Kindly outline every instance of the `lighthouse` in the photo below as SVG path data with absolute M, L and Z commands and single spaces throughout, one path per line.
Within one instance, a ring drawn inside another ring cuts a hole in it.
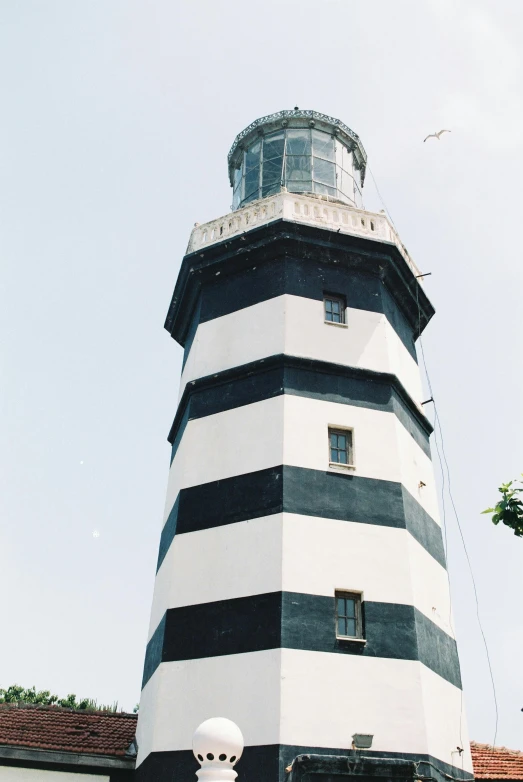
M 237 769 L 240 782 L 319 781 L 345 775 L 405 779 L 472 779 L 472 770 L 429 437 L 433 428 L 425 415 L 415 342 L 434 313 L 417 267 L 385 214 L 366 211 L 361 204 L 367 157 L 359 136 L 337 118 L 295 108 L 258 119 L 237 136 L 227 157 L 233 205 L 229 214 L 193 228 L 164 326 L 184 352 L 178 404 L 169 433 L 171 459 L 164 516 L 158 532 L 159 551 L 139 713 L 137 774 L 140 782 L 191 780 L 197 768 L 191 746 L 195 727 L 211 717 L 226 717 L 240 726 L 246 744 Z M 229 769 L 236 760 L 225 753 L 208 760 Z

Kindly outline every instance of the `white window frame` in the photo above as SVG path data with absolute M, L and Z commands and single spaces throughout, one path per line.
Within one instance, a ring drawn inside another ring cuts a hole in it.
M 328 424 L 328 460 L 329 468 L 336 470 L 338 469 L 345 470 L 355 470 L 355 439 L 354 430 L 352 427 L 342 426 L 334 424 Z M 350 447 L 348 450 L 348 458 L 351 457 L 351 462 L 347 464 L 331 461 L 331 443 L 330 439 L 332 433 L 337 434 L 348 434 L 350 439 Z
M 334 596 L 335 600 L 335 624 L 336 640 L 347 641 L 354 643 L 361 643 L 365 644 L 366 640 L 363 635 L 363 620 L 362 616 L 363 592 L 358 590 L 340 588 L 335 590 Z M 351 599 L 355 600 L 356 612 L 356 636 L 351 636 L 338 634 L 338 598 L 347 599 Z
M 332 294 L 324 292 L 323 299 L 323 312 L 324 324 L 331 326 L 346 328 L 348 327 L 347 320 L 347 312 L 346 314 L 347 307 L 345 297 L 338 294 Z M 327 320 L 326 315 L 326 302 L 327 300 L 340 302 L 340 312 L 342 320 L 339 324 L 335 322 Z

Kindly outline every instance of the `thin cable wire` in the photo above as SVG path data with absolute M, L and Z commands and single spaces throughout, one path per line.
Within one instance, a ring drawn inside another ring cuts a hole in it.
M 369 172 L 373 181 L 377 194 L 381 202 L 384 209 L 395 229 L 397 233 L 399 233 L 391 214 L 385 203 L 377 184 L 376 180 L 372 171 L 369 165 L 367 165 L 367 169 Z
M 494 677 L 488 645 L 481 620 L 479 604 L 479 600 L 475 578 L 458 513 L 452 492 L 449 465 L 445 454 L 443 432 L 429 374 L 421 336 L 421 310 L 419 300 L 419 283 L 416 283 L 416 298 L 418 309 L 418 340 L 428 387 L 434 406 L 435 440 L 441 471 L 443 476 L 443 467 L 436 436 L 438 430 L 441 443 L 441 453 L 447 477 L 447 490 L 457 524 L 461 540 L 465 554 L 472 582 L 475 600 L 477 621 L 479 626 L 486 654 L 492 688 L 495 711 L 495 724 L 493 748 L 496 744 L 498 730 L 499 716 L 498 704 Z M 461 732 L 461 720 L 463 712 L 463 691 L 461 697 L 462 708 L 460 723 L 460 734 Z M 449 588 L 450 586 L 450 573 L 449 575 Z M 445 525 L 445 537 L 446 535 L 446 523 Z M 443 512 L 445 518 L 444 505 Z
M 438 458 L 441 480 L 442 522 L 447 576 L 449 591 L 449 615 L 448 620 L 454 639 L 456 634 L 453 619 L 452 588 L 449 561 L 449 551 L 448 544 L 446 508 L 445 499 L 445 473 L 443 467 L 443 460 L 439 445 L 438 429 L 441 429 L 436 424 L 436 406 L 434 400 L 432 387 L 426 364 L 421 337 L 421 309 L 419 299 L 419 283 L 416 283 L 416 301 L 418 312 L 418 341 L 420 345 L 424 370 L 430 395 L 434 405 L 435 418 L 434 423 L 434 441 Z M 463 690 L 461 687 L 460 694 L 460 715 L 459 728 L 460 746 L 463 750 L 463 721 L 464 705 Z M 460 753 L 462 768 L 464 771 L 464 761 L 463 752 Z
M 438 432 L 439 427 L 434 425 L 434 439 L 438 460 L 441 478 L 441 493 L 443 532 L 447 577 L 449 589 L 449 611 L 448 622 L 454 638 L 456 634 L 453 621 L 452 588 L 449 564 L 449 553 L 447 529 L 448 527 L 447 522 L 445 496 L 445 487 L 446 485 L 442 454 L 440 450 Z M 434 405 L 435 417 L 434 424 L 436 423 L 436 406 L 434 402 L 432 387 L 428 373 L 424 355 L 421 337 L 421 309 L 419 299 L 419 283 L 416 283 L 416 301 L 418 312 L 418 339 L 421 350 L 424 370 L 430 394 Z M 460 747 L 463 748 L 463 717 L 464 709 L 463 688 L 460 691 L 460 721 L 459 725 Z M 463 771 L 464 761 L 463 752 L 461 752 L 462 769 Z
M 442 450 L 447 476 L 448 492 L 464 550 L 471 577 L 475 599 L 476 607 L 476 614 L 485 649 L 489 670 L 492 686 L 495 709 L 495 727 L 493 745 L 495 748 L 497 737 L 499 718 L 499 713 L 495 683 L 489 650 L 485 634 L 481 620 L 476 582 L 471 562 L 465 541 L 463 532 L 451 490 L 450 472 L 444 448 L 443 435 L 440 419 L 435 405 L 435 413 L 442 444 Z

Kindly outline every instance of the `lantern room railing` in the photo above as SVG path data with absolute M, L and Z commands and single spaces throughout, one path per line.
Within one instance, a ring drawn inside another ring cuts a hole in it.
M 275 195 L 249 203 L 249 205 L 205 224 L 196 224 L 192 232 L 186 253 L 191 253 L 241 234 L 253 228 L 280 219 L 317 226 L 330 231 L 364 237 L 396 245 L 402 255 L 415 275 L 419 275 L 420 271 L 402 243 L 397 233 L 385 213 L 376 213 L 342 204 L 320 196 L 298 194 L 286 192 L 280 192 Z

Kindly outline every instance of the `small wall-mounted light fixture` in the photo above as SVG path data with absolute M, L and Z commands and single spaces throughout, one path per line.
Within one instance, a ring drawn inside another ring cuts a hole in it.
M 373 734 L 359 734 L 355 733 L 352 737 L 352 745 L 354 749 L 370 749 L 372 745 L 373 738 Z

